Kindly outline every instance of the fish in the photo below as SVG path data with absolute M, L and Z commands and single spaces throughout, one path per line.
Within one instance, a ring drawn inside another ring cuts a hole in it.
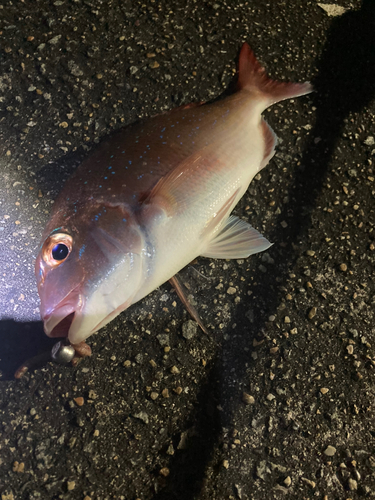
M 239 53 L 237 88 L 233 94 L 209 103 L 193 103 L 124 127 L 103 141 L 80 165 L 58 195 L 43 234 L 35 265 L 35 271 L 40 302 L 40 311 L 45 333 L 51 337 L 64 337 L 73 345 L 85 344 L 87 338 L 102 328 L 123 311 L 149 294 L 165 282 L 174 278 L 179 271 L 199 256 L 220 259 L 240 259 L 265 250 L 272 244 L 247 222 L 230 214 L 246 192 L 253 177 L 268 164 L 275 151 L 276 136 L 261 114 L 275 102 L 311 93 L 311 83 L 293 83 L 272 80 L 258 61 L 249 45 L 244 43 Z

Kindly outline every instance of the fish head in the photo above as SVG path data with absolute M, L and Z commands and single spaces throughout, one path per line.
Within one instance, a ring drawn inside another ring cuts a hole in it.
M 142 284 L 145 259 L 148 253 L 144 252 L 144 240 L 142 232 L 131 213 L 122 206 L 102 206 L 82 207 L 82 213 L 75 214 L 62 223 L 53 216 L 45 231 L 45 236 L 36 260 L 35 271 L 40 301 L 40 310 L 45 332 L 49 337 L 67 337 L 72 344 L 79 343 L 101 328 L 129 306 Z

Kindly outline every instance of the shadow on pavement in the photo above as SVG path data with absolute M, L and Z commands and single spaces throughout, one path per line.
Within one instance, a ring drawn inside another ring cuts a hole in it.
M 251 328 L 253 332 L 260 332 L 265 326 L 265 319 L 276 310 L 281 298 L 274 283 L 283 284 L 287 277 L 288 270 L 292 268 L 298 256 L 293 249 L 293 243 L 306 236 L 311 224 L 311 215 L 322 187 L 337 141 L 350 114 L 361 111 L 375 96 L 375 0 L 364 0 L 360 10 L 348 12 L 333 20 L 321 59 L 317 62 L 318 75 L 313 83 L 316 93 L 312 94 L 313 104 L 317 109 L 317 119 L 301 161 L 302 168 L 297 170 L 293 187 L 289 195 L 289 203 L 283 205 L 281 213 L 275 223 L 276 229 L 283 220 L 288 220 L 288 228 L 283 230 L 284 247 L 280 252 L 284 261 L 278 273 L 266 274 L 256 271 L 254 282 L 262 284 L 254 295 L 255 320 Z M 165 489 L 154 497 L 158 500 L 191 500 L 196 498 L 203 483 L 206 470 L 221 433 L 221 426 L 233 426 L 233 417 L 240 402 L 239 383 L 234 388 L 225 383 L 234 367 L 238 382 L 243 381 L 246 373 L 246 363 L 251 363 L 251 358 L 243 353 L 243 345 L 251 345 L 247 329 L 241 333 L 237 331 L 237 338 L 230 338 L 224 346 L 209 374 L 207 382 L 200 392 L 199 405 L 190 419 L 195 425 L 196 436 L 190 439 L 188 449 L 177 453 L 170 461 L 170 475 Z M 237 309 L 236 319 L 245 318 L 247 305 L 242 303 Z M 257 298 L 267 305 L 267 312 L 257 309 Z M 274 234 L 266 235 L 270 240 L 276 242 L 280 240 L 277 229 Z M 223 411 L 216 409 L 220 403 Z
M 1 347 L 0 362 L 0 371 L 2 380 L 13 380 L 15 372 L 25 361 L 36 356 L 45 351 L 50 351 L 56 342 L 56 339 L 50 339 L 44 334 L 42 322 L 18 322 L 11 319 L 0 320 L 0 343 Z M 31 371 L 40 367 L 34 366 Z

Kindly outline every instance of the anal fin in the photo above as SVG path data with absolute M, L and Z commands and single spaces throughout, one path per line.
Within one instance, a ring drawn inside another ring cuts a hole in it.
M 277 136 L 267 122 L 262 117 L 261 126 L 264 139 L 265 147 L 263 159 L 261 164 L 261 168 L 265 167 L 273 156 L 275 152 L 275 147 L 277 143 Z
M 256 230 L 246 222 L 234 216 L 230 216 L 223 228 L 209 244 L 206 250 L 201 253 L 202 256 L 213 258 L 230 259 L 246 258 L 250 255 L 263 251 L 269 248 L 272 244 Z

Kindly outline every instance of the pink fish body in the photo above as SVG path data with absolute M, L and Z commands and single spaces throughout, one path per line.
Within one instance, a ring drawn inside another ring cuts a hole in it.
M 276 82 L 268 77 L 248 45 L 244 43 L 239 58 L 238 90 L 235 94 L 210 104 L 194 104 L 176 109 L 122 129 L 106 140 L 85 160 L 67 182 L 55 203 L 50 219 L 44 231 L 42 245 L 36 261 L 36 274 L 41 304 L 41 313 L 46 334 L 53 337 L 68 337 L 73 344 L 83 341 L 132 304 L 141 299 L 169 279 L 199 255 L 216 258 L 243 258 L 268 248 L 271 244 L 246 222 L 229 214 L 246 191 L 252 179 L 268 162 L 274 153 L 275 136 L 260 114 L 269 106 L 281 100 L 309 93 L 312 89 L 309 83 L 299 84 Z

